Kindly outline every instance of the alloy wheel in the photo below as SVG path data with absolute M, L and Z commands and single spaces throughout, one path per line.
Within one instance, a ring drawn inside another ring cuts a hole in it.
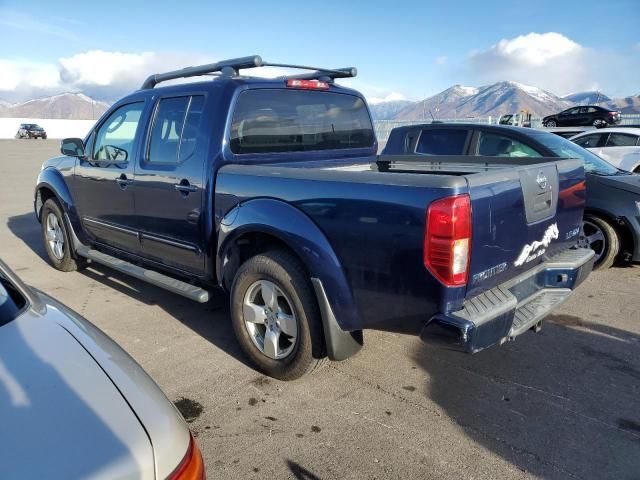
M 247 289 L 242 306 L 245 326 L 254 344 L 260 352 L 271 359 L 278 360 L 285 358 L 294 350 L 298 334 L 298 322 L 290 300 L 276 284 L 268 280 L 258 280 Z
M 61 260 L 64 258 L 64 247 L 65 239 L 64 234 L 57 216 L 53 213 L 49 213 L 46 220 L 46 235 L 50 251 L 56 259 Z
M 582 248 L 591 248 L 595 253 L 596 257 L 595 261 L 598 262 L 606 252 L 608 247 L 606 237 L 604 233 L 600 227 L 591 221 L 585 220 L 583 222 L 583 229 L 578 241 L 578 246 Z

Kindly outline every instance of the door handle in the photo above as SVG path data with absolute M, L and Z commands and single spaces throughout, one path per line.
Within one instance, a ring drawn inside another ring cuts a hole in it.
M 117 177 L 115 181 L 123 189 L 124 189 L 134 181 L 132 179 L 128 179 L 126 175 L 124 173 Z
M 191 185 L 187 179 L 183 179 L 179 183 L 174 185 L 175 189 L 181 193 L 185 195 L 188 195 L 190 193 L 198 191 L 198 187 L 194 185 Z

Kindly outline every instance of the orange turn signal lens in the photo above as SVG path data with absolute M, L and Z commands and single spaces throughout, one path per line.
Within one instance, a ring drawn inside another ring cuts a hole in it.
M 191 435 L 190 440 L 189 447 L 185 456 L 179 465 L 169 477 L 169 480 L 206 480 L 206 475 L 202 456 L 197 444 Z

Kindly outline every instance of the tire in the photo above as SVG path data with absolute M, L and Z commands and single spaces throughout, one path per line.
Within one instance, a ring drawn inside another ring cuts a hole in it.
M 46 200 L 42 208 L 41 217 L 41 229 L 42 237 L 45 248 L 50 264 L 58 270 L 65 272 L 75 271 L 86 266 L 86 262 L 82 259 L 76 259 L 71 250 L 71 240 L 66 222 L 61 208 L 55 199 L 51 198 Z
M 234 331 L 242 349 L 256 369 L 271 377 L 285 381 L 297 379 L 319 367 L 326 357 L 323 332 L 320 313 L 314 291 L 302 264 L 292 255 L 284 251 L 276 250 L 254 256 L 241 265 L 234 279 L 231 289 L 231 315 Z M 272 342 L 265 341 L 268 335 Z M 271 298 L 276 300 L 269 301 L 264 298 Z M 295 331 L 294 337 L 289 335 Z M 278 295 L 268 295 L 274 292 Z
M 618 234 L 613 225 L 607 220 L 601 217 L 594 215 L 585 215 L 583 222 L 583 226 L 579 242 L 580 246 L 591 248 L 596 252 L 596 261 L 594 265 L 594 270 L 601 269 L 607 269 L 614 265 L 620 251 L 620 239 Z
M 557 122 L 554 120 L 548 120 L 544 125 L 545 127 L 550 128 L 554 128 L 557 126 Z
M 603 128 L 609 125 L 608 124 L 606 121 L 607 120 L 600 119 L 596 119 L 592 122 L 592 126 L 593 126 L 596 128 Z

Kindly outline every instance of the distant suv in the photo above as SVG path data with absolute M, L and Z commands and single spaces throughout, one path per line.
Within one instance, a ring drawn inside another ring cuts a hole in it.
M 548 116 L 543 118 L 543 125 L 546 127 L 590 125 L 599 128 L 617 124 L 621 121 L 620 112 L 598 106 L 578 106 L 567 109 L 557 114 Z
M 30 124 L 24 123 L 20 125 L 20 126 L 16 135 L 16 138 L 32 138 L 36 139 L 38 138 L 47 139 L 47 134 L 45 130 L 40 126 L 36 124 Z

